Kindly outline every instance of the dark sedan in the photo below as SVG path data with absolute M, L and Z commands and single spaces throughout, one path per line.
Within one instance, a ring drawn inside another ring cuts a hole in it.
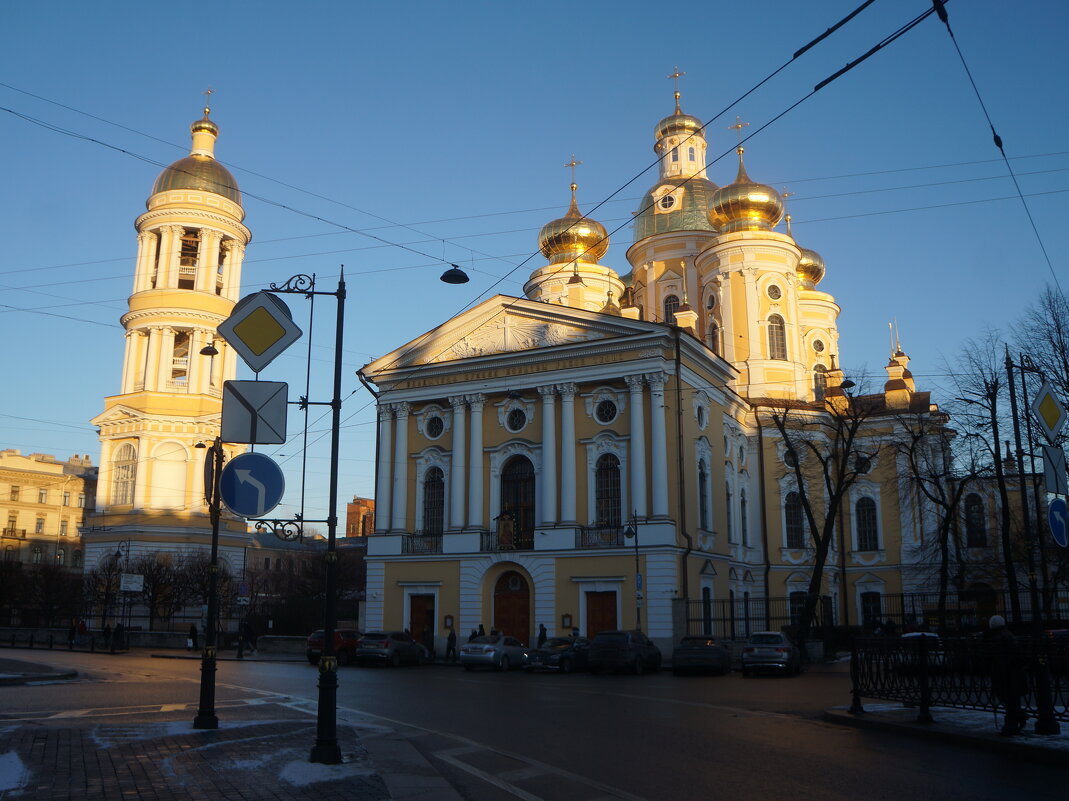
M 672 671 L 674 675 L 681 675 L 685 673 L 711 673 L 717 675 L 724 675 L 730 671 L 731 656 L 729 650 L 712 636 L 687 636 L 682 638 L 679 644 L 674 648 L 672 658 Z
M 529 653 L 525 669 L 529 671 L 545 670 L 566 673 L 587 669 L 587 658 L 591 641 L 583 637 L 555 637 L 549 639 L 541 646 Z

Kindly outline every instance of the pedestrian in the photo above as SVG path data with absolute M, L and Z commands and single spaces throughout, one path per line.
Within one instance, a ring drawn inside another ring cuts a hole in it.
M 884 636 L 892 637 L 896 636 L 898 632 L 897 630 L 897 626 L 893 619 L 888 618 L 884 624 L 883 629 Z
M 187 641 L 187 651 L 197 650 L 197 644 L 198 634 L 196 625 L 195 623 L 190 625 Z
M 446 661 L 450 664 L 455 663 L 457 658 L 457 639 L 455 629 L 451 626 L 447 640 Z
M 77 630 L 76 623 L 72 620 L 67 633 L 67 641 L 68 649 L 72 650 L 74 646 Z
M 481 622 L 478 627 L 478 636 L 486 636 L 484 625 Z
M 548 635 L 547 630 L 544 624 L 539 624 L 539 631 L 537 639 L 537 647 L 540 648 L 545 644 Z
M 1015 637 L 1008 629 L 1004 618 L 998 614 L 989 619 L 988 628 L 983 635 L 988 644 L 990 657 L 992 691 L 998 702 L 1005 710 L 1005 717 L 1003 726 L 999 733 L 1005 737 L 1012 737 L 1021 731 L 1028 719 L 1027 714 L 1021 710 L 1020 700 L 1025 688 L 1025 678 Z
M 256 644 L 257 640 L 254 628 L 250 621 L 246 620 L 243 624 L 243 632 L 246 643 L 247 642 L 252 653 L 256 653 Z
M 475 640 L 475 639 L 478 635 L 478 630 L 473 628 L 468 638 L 468 642 L 471 642 Z
M 87 625 L 84 619 L 80 619 L 78 622 L 77 631 L 77 638 L 76 643 L 80 646 L 84 646 L 88 637 L 86 637 L 88 630 Z
M 434 632 L 429 625 L 424 627 L 422 634 L 422 643 L 427 653 L 429 661 L 433 663 L 436 655 Z

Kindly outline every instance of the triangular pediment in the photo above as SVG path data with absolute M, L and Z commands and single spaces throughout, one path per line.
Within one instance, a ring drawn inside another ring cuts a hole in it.
M 133 420 L 145 419 L 145 414 L 139 410 L 126 406 L 120 404 L 109 408 L 100 414 L 90 420 L 90 424 L 98 426 L 109 424 L 127 422 Z
M 455 317 L 440 326 L 365 366 L 362 372 L 371 377 L 384 372 L 425 365 L 435 365 L 461 360 L 545 348 L 663 332 L 665 326 L 557 305 L 498 295 Z

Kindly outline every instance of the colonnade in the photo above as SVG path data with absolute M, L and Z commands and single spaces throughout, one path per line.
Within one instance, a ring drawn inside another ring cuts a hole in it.
M 624 376 L 629 391 L 630 487 L 631 508 L 640 517 L 668 517 L 668 490 L 667 435 L 664 395 L 667 374 L 659 372 Z M 578 446 L 575 433 L 575 411 L 576 385 L 570 382 L 541 385 L 536 388 L 541 400 L 541 473 L 536 479 L 542 489 L 536 516 L 539 525 L 577 525 L 576 475 Z M 488 529 L 485 503 L 484 394 L 449 395 L 448 400 L 452 413 L 449 478 L 447 491 L 449 495 L 448 531 Z M 414 530 L 408 508 L 410 486 L 422 478 L 413 474 L 407 436 L 413 407 L 409 402 L 381 403 L 378 408 L 378 448 L 376 490 L 376 531 L 380 533 L 408 533 Z M 650 422 L 650 459 L 646 458 L 646 386 L 649 390 Z M 556 433 L 559 396 L 560 434 Z
M 143 230 L 138 233 L 138 255 L 135 273 L 134 293 L 155 289 L 178 289 L 181 270 L 180 262 L 182 237 L 186 229 L 184 225 L 163 225 L 151 230 Z M 208 228 L 199 228 L 198 253 L 194 276 L 194 290 L 221 295 L 235 302 L 240 279 L 240 268 L 245 247 L 236 239 L 228 238 L 220 231 Z

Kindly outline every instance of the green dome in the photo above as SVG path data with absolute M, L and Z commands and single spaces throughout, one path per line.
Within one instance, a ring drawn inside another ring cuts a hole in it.
M 690 178 L 676 177 L 661 179 L 642 199 L 634 218 L 634 241 L 638 242 L 652 235 L 680 231 L 707 231 L 715 233 L 717 229 L 710 223 L 708 215 L 713 195 L 719 187 L 707 179 L 696 177 Z M 659 196 L 654 193 L 666 185 L 682 187 L 682 202 L 670 211 L 659 211 L 656 205 Z
M 229 171 L 213 158 L 199 155 L 190 155 L 171 164 L 159 176 L 154 185 L 152 194 L 177 189 L 188 189 L 211 192 L 222 196 L 241 206 L 241 195 L 236 181 Z

